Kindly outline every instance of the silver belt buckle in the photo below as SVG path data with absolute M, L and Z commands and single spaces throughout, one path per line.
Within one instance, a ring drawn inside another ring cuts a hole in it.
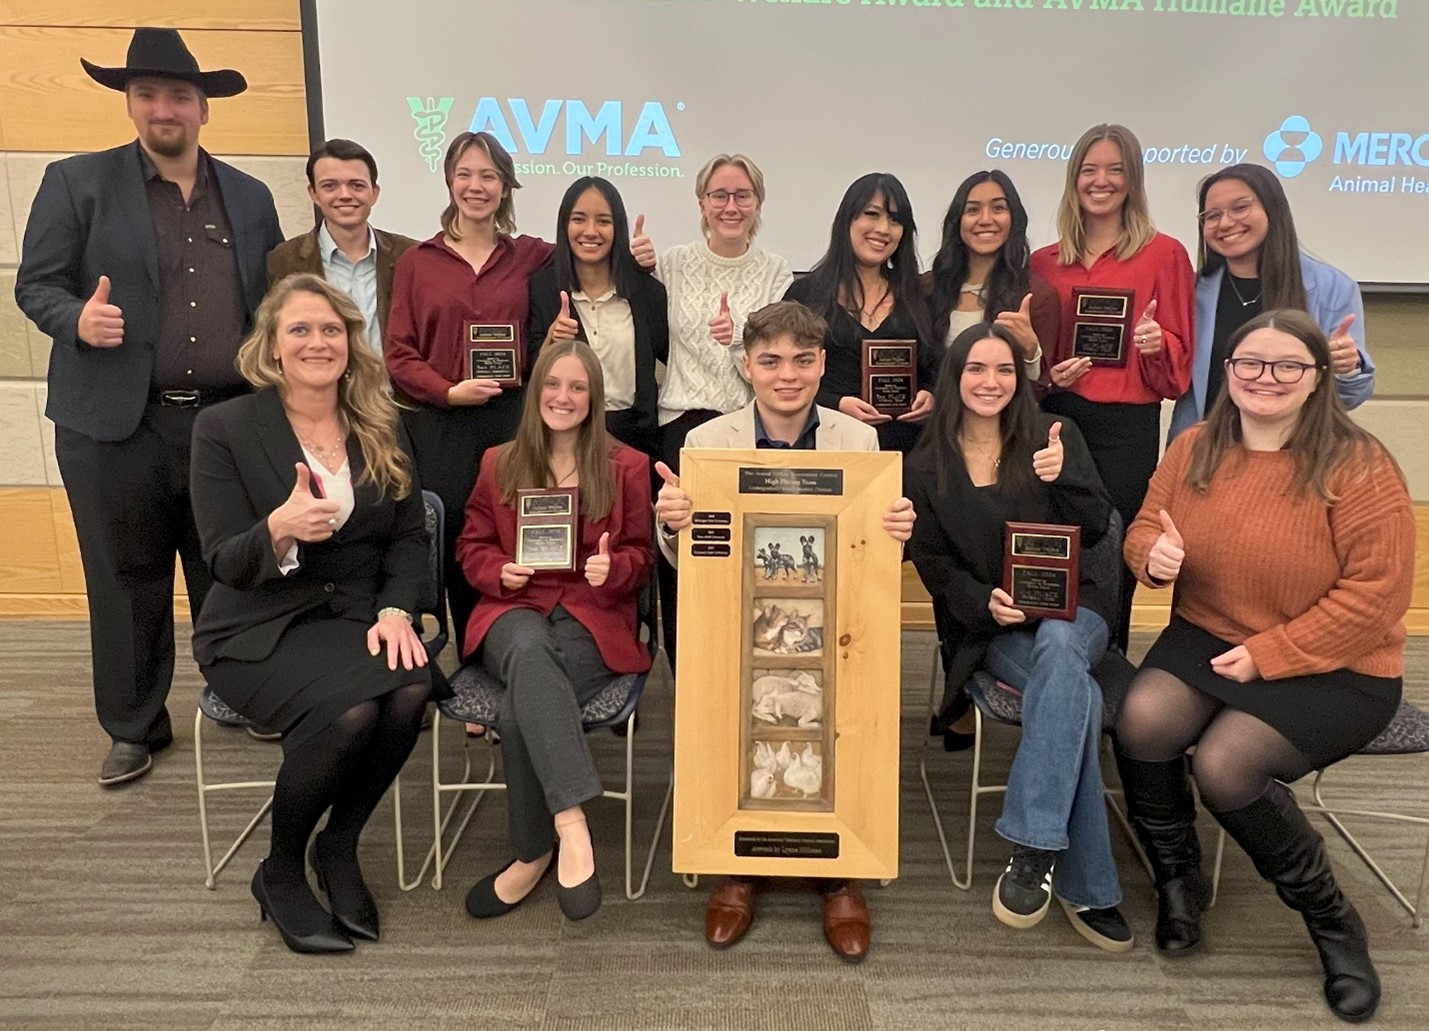
M 166 406 L 184 408 L 200 406 L 200 392 L 196 390 L 165 390 L 160 393 L 161 403 Z

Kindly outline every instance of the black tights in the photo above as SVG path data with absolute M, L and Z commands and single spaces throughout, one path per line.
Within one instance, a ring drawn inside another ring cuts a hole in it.
M 1272 779 L 1290 783 L 1315 769 L 1313 763 L 1284 736 L 1259 718 L 1228 707 L 1161 669 L 1143 669 L 1136 675 L 1120 713 L 1116 731 L 1119 750 L 1129 758 L 1148 762 L 1169 761 L 1195 746 L 1191 767 L 1203 802 L 1214 812 L 1228 812 L 1245 807 L 1263 794 Z
M 361 884 L 356 855 L 360 833 L 415 746 L 430 689 L 426 682 L 407 684 L 381 697 L 354 705 L 303 745 L 286 755 L 277 776 L 273 799 L 271 853 L 265 864 L 271 894 L 285 886 L 299 893 L 295 903 L 304 904 L 301 894 L 307 891 L 304 870 L 304 852 L 322 813 L 331 810 L 322 843 L 331 892 L 346 894 Z

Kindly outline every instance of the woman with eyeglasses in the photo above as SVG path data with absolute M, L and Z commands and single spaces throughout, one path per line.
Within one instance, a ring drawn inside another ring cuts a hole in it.
M 1194 278 L 1186 251 L 1179 241 L 1155 230 L 1145 191 L 1141 144 L 1126 126 L 1102 123 L 1086 131 L 1074 147 L 1067 165 L 1064 191 L 1057 215 L 1059 242 L 1032 253 L 1031 270 L 1053 284 L 1062 302 L 1059 332 L 1054 342 L 1043 341 L 1050 384 L 1043 409 L 1077 422 L 1115 507 L 1127 524 L 1137 514 L 1159 457 L 1161 400 L 1181 397 L 1189 383 Z M 1076 309 L 1080 292 L 1123 294 L 1130 339 L 1120 339 L 1117 360 L 1076 355 L 1076 342 L 1082 331 Z M 1128 573 L 1123 581 L 1116 644 L 1126 651 L 1135 582 Z
M 1199 189 L 1199 274 L 1196 287 L 1196 330 L 1190 389 L 1175 403 L 1170 439 L 1203 417 L 1225 382 L 1224 363 L 1231 335 L 1246 322 L 1267 309 L 1294 308 L 1306 310 L 1329 337 L 1334 385 L 1346 409 L 1353 409 L 1373 395 L 1376 371 L 1365 345 L 1363 303 L 1358 285 L 1345 273 L 1301 251 L 1289 204 L 1279 179 L 1269 170 L 1256 164 L 1236 164 L 1205 178 Z
M 892 173 L 879 172 L 862 175 L 846 189 L 831 224 L 829 248 L 809 273 L 795 281 L 784 297 L 802 303 L 825 319 L 829 326 L 825 344 L 826 366 L 817 398 L 818 405 L 839 410 L 877 429 L 881 449 L 909 452 L 917 441 L 921 424 L 932 414 L 934 381 L 944 348 L 941 336 L 934 336 L 919 275 L 914 214 L 905 187 Z M 895 416 L 880 411 L 863 397 L 862 368 L 864 340 L 917 341 L 916 390 L 911 410 Z
M 1225 387 L 1204 423 L 1185 431 L 1166 452 L 1124 545 L 1127 564 L 1149 588 L 1175 586 L 1170 623 L 1145 657 L 1119 715 L 1115 741 L 1131 820 L 1151 860 L 1158 892 L 1157 945 L 1166 954 L 1185 954 L 1201 945 L 1200 915 L 1210 896 L 1200 864 L 1186 754 L 1202 800 L 1288 906 L 1301 914 L 1324 967 L 1324 995 L 1335 1015 L 1354 1023 L 1371 1017 L 1381 996 L 1363 922 L 1335 884 L 1323 841 L 1306 820 L 1287 784 L 1359 751 L 1391 721 L 1401 698 L 1406 613 L 1413 583 L 1415 522 L 1403 476 L 1384 446 L 1350 420 L 1335 388 L 1330 343 L 1313 319 L 1302 311 L 1283 309 L 1257 315 L 1231 335 L 1225 367 Z

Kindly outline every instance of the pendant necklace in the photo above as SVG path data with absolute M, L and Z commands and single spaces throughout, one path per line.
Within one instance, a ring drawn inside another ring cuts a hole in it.
M 1243 297 L 1238 288 L 1235 281 L 1235 277 L 1227 271 L 1227 279 L 1231 286 L 1233 292 L 1243 308 L 1248 307 L 1256 303 L 1260 299 L 1262 291 L 1258 290 L 1254 297 L 1247 300 Z

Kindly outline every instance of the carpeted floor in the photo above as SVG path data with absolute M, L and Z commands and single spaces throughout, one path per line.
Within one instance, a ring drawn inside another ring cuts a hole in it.
M 690 891 L 669 870 L 668 828 L 645 898 L 627 903 L 620 890 L 621 806 L 601 801 L 589 807 L 608 902 L 597 917 L 579 926 L 563 922 L 548 884 L 511 916 L 477 925 L 461 909 L 466 887 L 507 858 L 501 796 L 486 803 L 452 861 L 445 888 L 397 889 L 391 807 L 383 805 L 364 838 L 363 863 L 383 909 L 383 941 L 336 958 L 294 956 L 260 921 L 247 882 L 267 843 L 264 827 L 210 892 L 203 887 L 191 734 L 198 673 L 185 662 L 170 701 L 178 741 L 141 783 L 106 793 L 93 780 L 107 743 L 92 717 L 85 627 L 59 623 L 7 623 L 0 633 L 0 1029 L 227 1031 L 393 1029 L 711 1029 L 789 1031 L 812 1029 L 1296 1030 L 1340 1027 L 1321 1002 L 1319 962 L 1298 918 L 1282 906 L 1235 846 L 1228 847 L 1220 902 L 1207 917 L 1208 948 L 1190 960 L 1164 961 L 1150 942 L 1155 907 L 1146 877 L 1112 824 L 1137 948 L 1123 957 L 1101 953 L 1074 934 L 1057 908 L 1034 930 L 1013 932 L 992 917 L 989 893 L 1008 851 L 991 829 L 999 804 L 984 805 L 972 891 L 958 891 L 949 882 L 917 773 L 926 717 L 931 634 L 905 634 L 901 877 L 885 889 L 869 886 L 875 944 L 865 965 L 840 964 L 821 940 L 818 897 L 792 883 L 761 895 L 758 920 L 746 941 L 726 953 L 712 952 L 702 940 L 704 890 Z M 1407 917 L 1337 837 L 1329 836 L 1339 876 L 1369 926 L 1386 996 L 1375 1027 L 1420 1030 L 1429 1026 L 1429 931 L 1413 931 Z M 1332 793 L 1363 808 L 1402 808 L 1429 815 L 1429 757 L 1348 760 L 1332 773 Z M 637 746 L 637 836 L 649 837 L 669 772 L 669 678 L 661 674 L 647 692 Z M 212 777 L 260 779 L 275 770 L 279 748 L 209 726 L 206 753 Z M 419 861 L 430 841 L 430 740 L 424 736 L 404 778 L 409 861 Z M 951 755 L 929 751 L 930 773 L 956 850 L 964 842 L 968 753 Z M 1416 885 L 1425 841 L 1423 832 L 1361 821 L 1365 838 L 1403 882 Z M 1410 642 L 1409 698 L 1429 704 L 1429 640 Z M 213 805 L 215 834 L 237 832 L 250 811 L 235 797 Z M 988 773 L 1005 773 L 1017 733 L 998 727 L 990 735 Z M 592 738 L 600 767 L 614 780 L 624 743 L 605 731 Z M 444 734 L 445 763 L 457 764 L 460 734 Z M 1209 855 L 1216 836 L 1202 825 Z

